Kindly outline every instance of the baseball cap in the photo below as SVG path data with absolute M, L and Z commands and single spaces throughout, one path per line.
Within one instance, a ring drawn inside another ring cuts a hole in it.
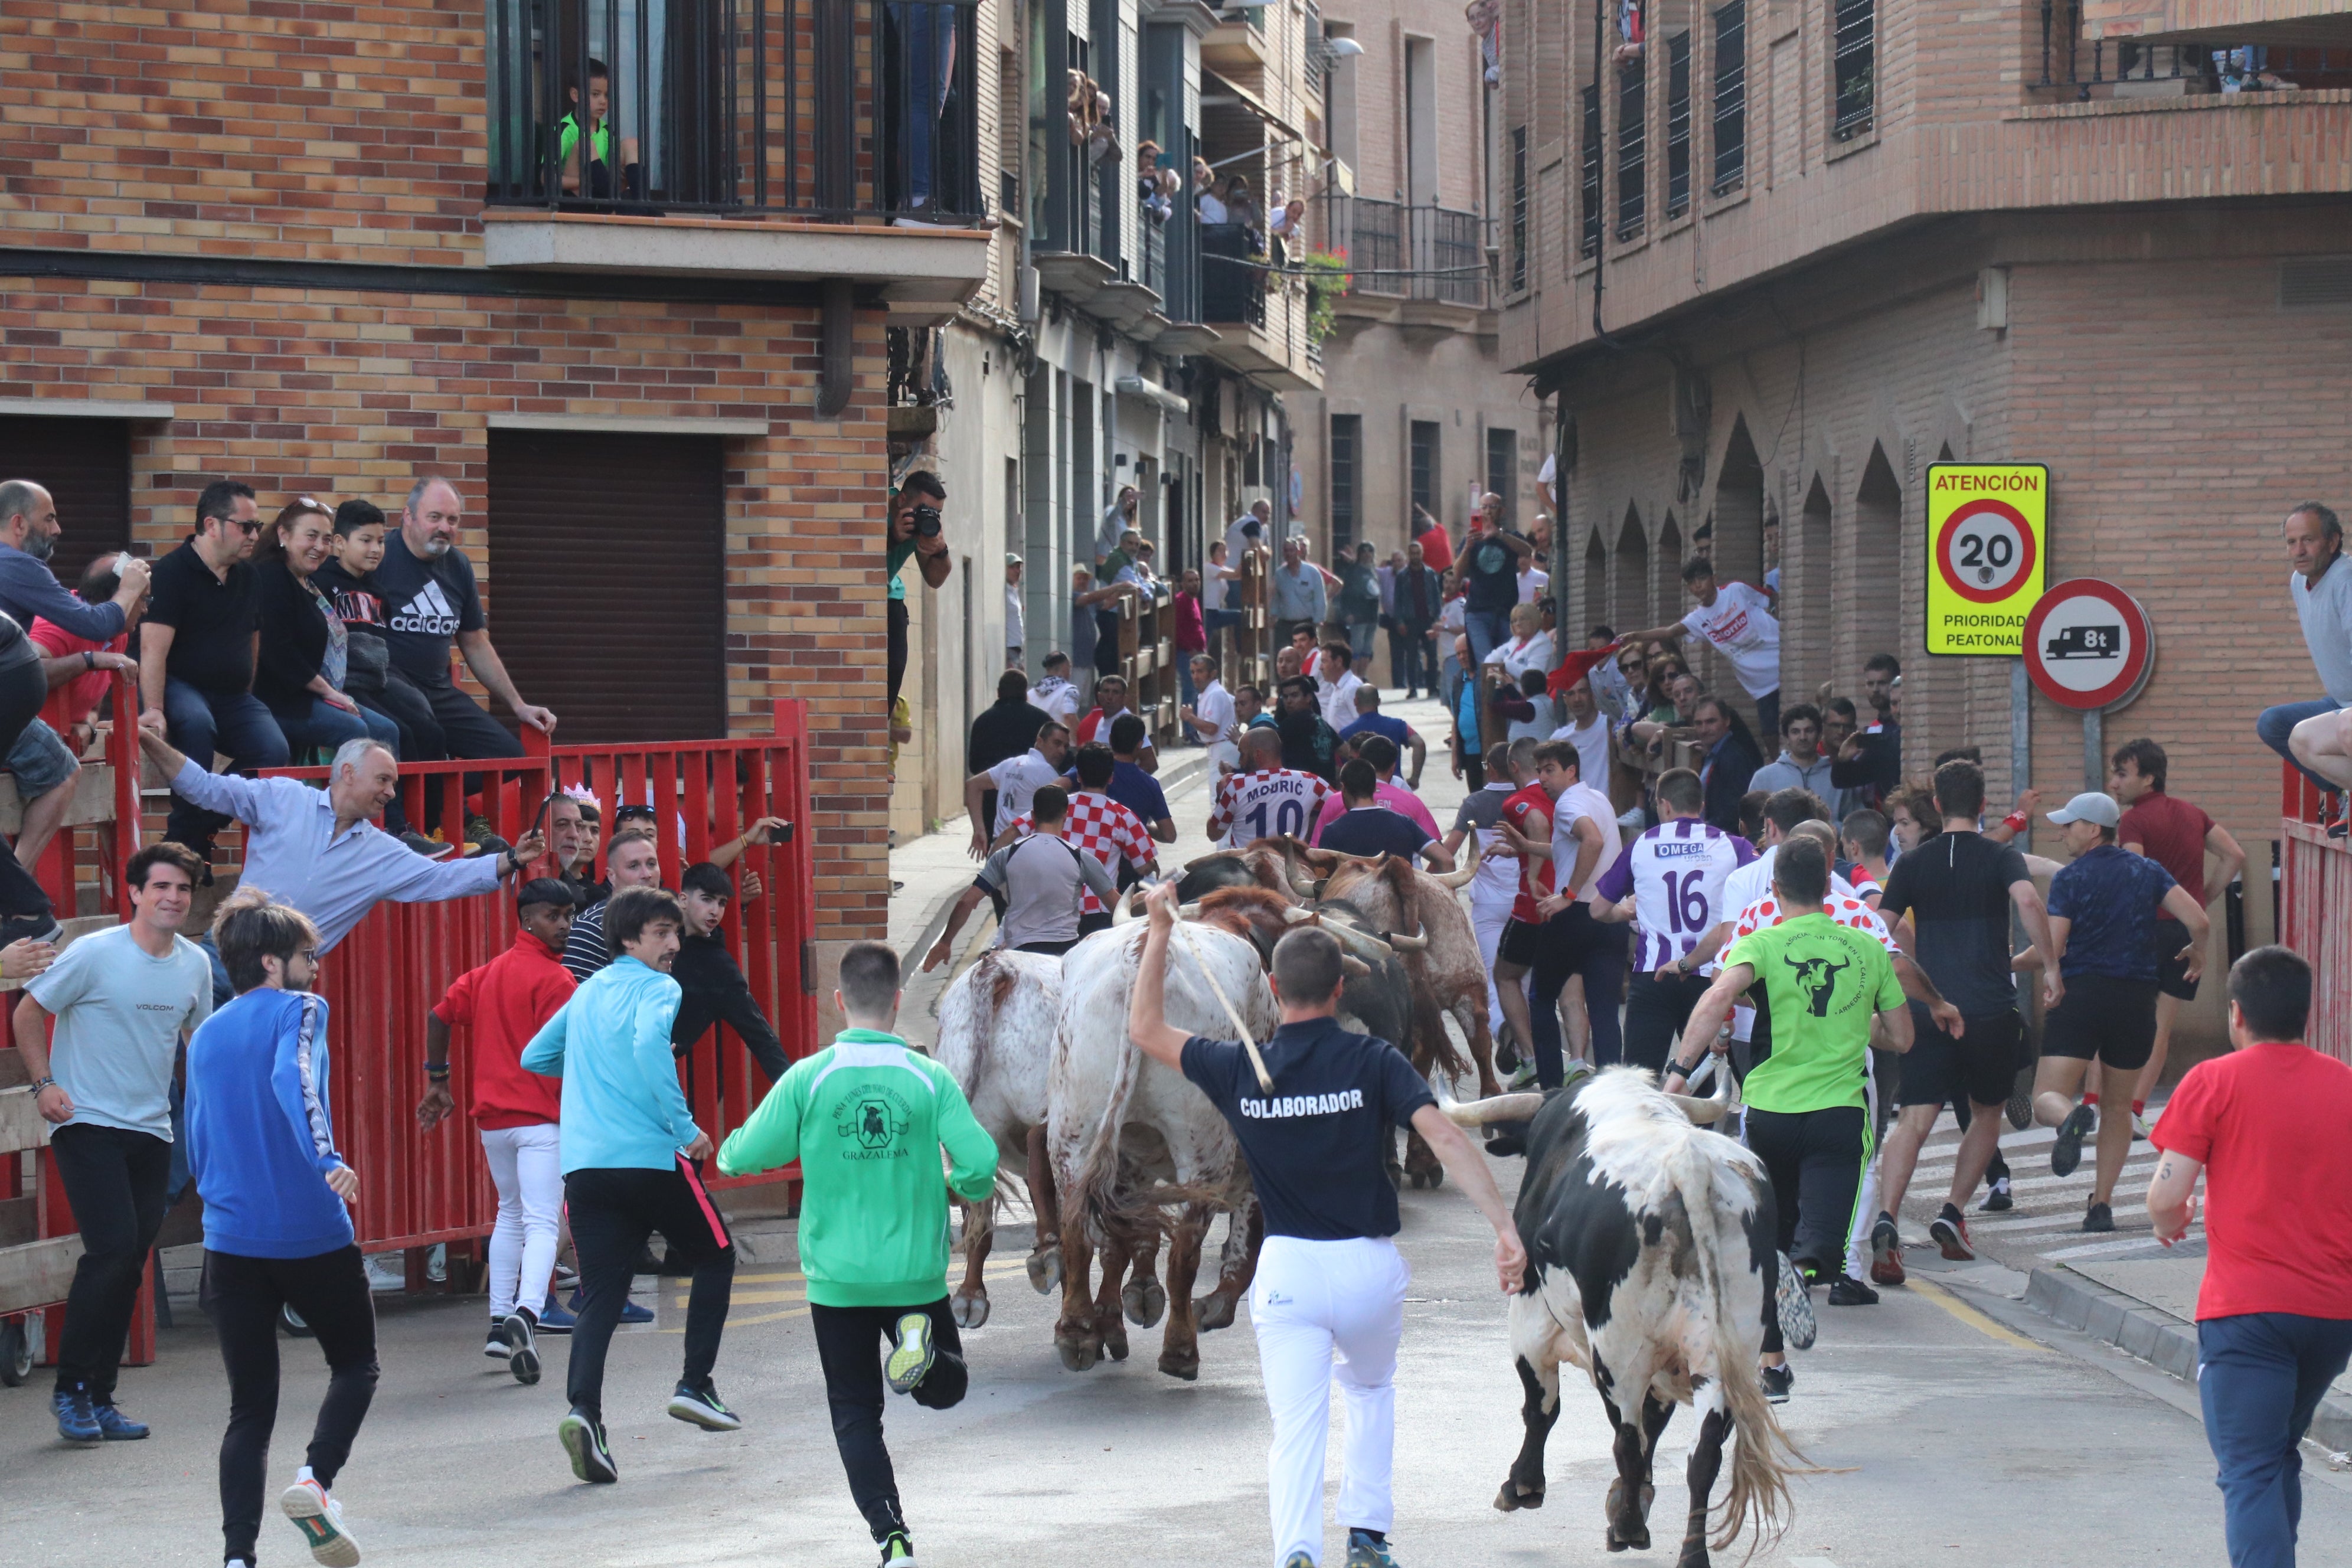
M 2087 821 L 2104 827 L 2116 827 L 2120 821 L 2121 810 L 2119 805 L 2111 795 L 2098 792 L 2086 792 L 2075 795 L 2062 808 L 2048 814 L 2048 820 L 2053 824 L 2065 825 L 2079 821 Z
M 1007 566 L 1023 564 L 1023 557 L 1018 553 L 1007 552 L 1004 563 Z

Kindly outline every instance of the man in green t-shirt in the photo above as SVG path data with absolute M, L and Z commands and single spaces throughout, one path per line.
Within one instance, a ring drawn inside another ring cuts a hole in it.
M 948 1196 L 980 1202 L 992 1191 L 999 1155 L 952 1075 L 891 1032 L 901 997 L 899 958 L 887 945 L 859 942 L 843 953 L 835 1004 L 849 1025 L 829 1047 L 794 1065 L 719 1152 L 721 1173 L 740 1176 L 801 1161 L 804 1183 L 798 1249 L 837 1444 L 857 1506 L 881 1547 L 883 1568 L 911 1562 L 913 1552 L 883 1434 L 884 1384 L 929 1408 L 947 1409 L 963 1399 L 969 1380 L 945 1286 L 949 1259 Z
M 1809 836 L 1784 841 L 1773 864 L 1773 887 L 1787 917 L 1742 939 L 1726 954 L 1718 975 L 1693 1011 L 1681 1037 L 1726 1048 L 1717 1037 L 1736 999 L 1761 982 L 1773 1022 L 1773 1052 L 1744 1079 L 1746 1142 L 1764 1161 L 1777 1198 L 1779 1249 L 1794 1265 L 1781 1271 L 1779 1330 L 1803 1348 L 1811 1342 L 1811 1285 L 1841 1278 L 1862 1176 L 1873 1152 L 1865 1102 L 1867 1059 L 1875 1019 L 1882 1048 L 1907 1053 L 1914 1037 L 1908 1006 L 1885 950 L 1871 934 L 1835 923 L 1823 909 L 1830 872 L 1825 849 Z M 1768 1327 L 1764 1371 L 1768 1394 L 1783 1400 L 1791 1379 L 1780 1353 L 1779 1335 Z M 1696 1060 L 1671 1062 L 1668 1084 L 1696 1069 Z

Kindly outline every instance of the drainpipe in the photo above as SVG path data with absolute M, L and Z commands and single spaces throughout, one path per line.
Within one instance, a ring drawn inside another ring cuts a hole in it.
M 820 418 L 838 418 L 847 410 L 854 384 L 854 340 L 855 306 L 853 284 L 846 279 L 826 279 L 821 282 L 821 354 L 816 412 Z

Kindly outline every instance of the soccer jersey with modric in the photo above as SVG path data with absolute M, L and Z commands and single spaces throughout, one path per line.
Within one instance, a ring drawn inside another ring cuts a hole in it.
M 1285 835 L 1305 837 L 1331 787 L 1319 776 L 1293 770 L 1276 769 L 1229 775 L 1219 783 L 1207 830 L 1211 841 L 1222 847 L 1242 847 L 1257 838 Z

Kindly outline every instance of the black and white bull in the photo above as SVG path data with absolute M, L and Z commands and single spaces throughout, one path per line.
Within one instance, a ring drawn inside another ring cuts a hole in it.
M 1586 1370 L 1612 1426 L 1618 1474 L 1606 1500 L 1608 1549 L 1648 1549 L 1654 1448 L 1678 1403 L 1692 1406 L 1700 1426 L 1687 1460 L 1689 1501 L 1679 1568 L 1709 1563 L 1708 1500 L 1721 1467 L 1726 1436 L 1735 1439 L 1730 1479 L 1713 1546 L 1724 1551 L 1751 1528 L 1759 1543 L 1784 1530 L 1790 1505 L 1787 1477 L 1804 1468 L 1764 1397 L 1757 1369 L 1777 1279 L 1773 1193 L 1760 1160 L 1743 1147 L 1693 1122 L 1719 1120 L 1727 1102 L 1664 1095 L 1645 1070 L 1619 1068 L 1542 1095 L 1513 1094 L 1445 1109 L 1462 1125 L 1533 1118 L 1527 1136 L 1528 1169 L 1514 1213 L 1529 1259 L 1524 1287 L 1509 1306 L 1510 1343 L 1524 1393 L 1524 1443 L 1495 1502 L 1505 1512 L 1543 1504 L 1545 1441 L 1559 1413 L 1559 1363 Z

